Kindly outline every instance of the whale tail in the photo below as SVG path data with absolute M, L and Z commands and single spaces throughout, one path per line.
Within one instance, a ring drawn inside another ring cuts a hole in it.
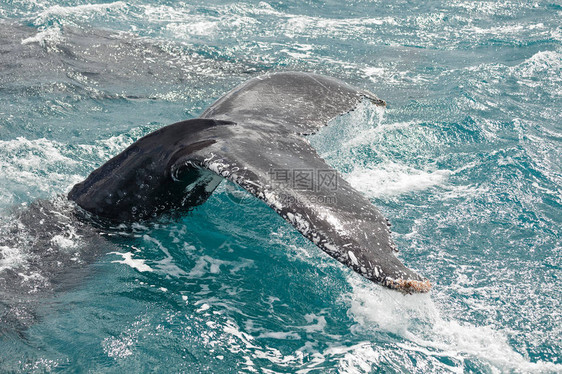
M 315 132 L 333 118 L 354 109 L 364 98 L 378 105 L 386 105 L 373 94 L 358 90 L 336 79 L 305 73 L 279 73 L 253 79 L 227 93 L 204 112 L 200 118 L 181 122 L 165 127 L 142 138 L 95 171 L 83 182 L 75 185 L 68 197 L 85 209 L 99 216 L 118 221 L 144 219 L 174 208 L 189 209 L 204 202 L 224 177 L 263 201 L 315 244 L 331 256 L 373 282 L 407 293 L 430 291 L 430 282 L 403 265 L 395 255 L 396 250 L 386 220 L 367 198 L 352 187 L 316 153 L 304 136 Z

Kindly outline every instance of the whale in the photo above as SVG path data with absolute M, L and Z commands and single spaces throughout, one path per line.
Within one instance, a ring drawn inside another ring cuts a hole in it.
M 224 179 L 231 181 L 266 204 L 314 244 L 333 258 L 374 283 L 405 293 L 424 293 L 431 289 L 430 281 L 404 265 L 396 255 L 397 249 L 392 239 L 389 222 L 366 196 L 352 187 L 339 173 L 322 159 L 307 139 L 338 116 L 352 111 L 365 99 L 378 106 L 386 106 L 385 102 L 370 92 L 356 88 L 335 78 L 305 72 L 282 72 L 256 77 L 232 89 L 206 109 L 200 116 L 163 127 L 143 137 L 95 170 L 83 181 L 73 186 L 67 197 L 97 219 L 114 223 L 150 220 L 169 212 L 188 211 L 204 203 Z

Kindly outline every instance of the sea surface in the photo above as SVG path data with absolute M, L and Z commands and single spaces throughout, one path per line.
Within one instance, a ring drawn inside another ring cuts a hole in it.
M 273 1 L 97 1 L 1 0 L 0 11 L 0 373 L 86 372 L 97 373 L 175 372 L 194 373 L 439 373 L 562 372 L 562 5 L 558 0 L 446 1 L 293 0 Z M 142 136 L 165 125 L 198 116 L 212 102 L 238 84 L 261 74 L 291 70 L 306 71 L 333 76 L 378 95 L 389 105 L 383 110 L 364 104 L 309 138 L 320 154 L 389 218 L 401 261 L 433 282 L 431 294 L 405 295 L 377 286 L 330 258 L 264 204 L 224 181 L 205 204 L 185 215 L 97 232 L 65 216 L 74 208 L 63 196 L 90 172 Z

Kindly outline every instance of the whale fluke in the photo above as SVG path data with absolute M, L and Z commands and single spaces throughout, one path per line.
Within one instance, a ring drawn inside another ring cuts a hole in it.
M 95 215 L 114 221 L 132 221 L 152 217 L 172 209 L 189 209 L 204 202 L 223 178 L 229 179 L 266 203 L 306 237 L 331 256 L 372 281 L 403 292 L 427 292 L 430 288 L 430 282 L 403 265 L 396 257 L 387 221 L 365 196 L 354 189 L 315 152 L 304 135 L 314 133 L 331 119 L 352 110 L 365 98 L 378 105 L 386 105 L 373 94 L 358 90 L 336 79 L 313 74 L 292 72 L 273 74 L 252 79 L 229 92 L 207 109 L 200 118 L 180 122 L 160 129 L 142 138 L 92 173 L 86 180 L 74 186 L 68 196 L 80 206 Z

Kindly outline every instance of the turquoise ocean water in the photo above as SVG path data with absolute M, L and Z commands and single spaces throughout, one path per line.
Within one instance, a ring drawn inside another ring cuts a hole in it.
M 557 1 L 312 1 L 126 1 L 104 2 L 33 0 L 0 2 L 0 238 L 0 372 L 186 372 L 332 373 L 409 372 L 562 372 L 562 119 L 562 4 Z M 364 104 L 309 139 L 322 156 L 389 217 L 401 260 L 434 283 L 431 294 L 406 296 L 376 286 L 324 254 L 262 203 L 224 182 L 205 204 L 187 215 L 112 230 L 94 239 L 70 222 L 49 229 L 24 214 L 40 200 L 47 218 L 71 209 L 63 197 L 73 184 L 140 137 L 164 125 L 198 116 L 208 105 L 237 84 L 260 74 L 288 70 L 310 71 L 330 75 L 373 92 L 389 103 L 384 111 Z

